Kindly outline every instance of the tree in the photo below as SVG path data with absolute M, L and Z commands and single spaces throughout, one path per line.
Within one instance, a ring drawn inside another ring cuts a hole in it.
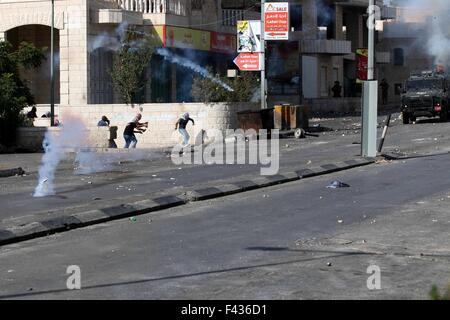
M 151 37 L 139 37 L 131 30 L 126 30 L 120 48 L 113 56 L 113 68 L 110 72 L 114 87 L 119 93 L 122 99 L 125 103 L 133 106 L 135 103 L 140 104 L 144 102 L 144 89 L 148 80 L 146 75 L 155 46 L 155 40 Z
M 254 72 L 243 72 L 241 76 L 230 79 L 231 78 L 224 77 L 217 74 L 215 78 L 233 89 L 233 91 L 229 91 L 218 83 L 199 75 L 195 75 L 191 92 L 193 97 L 196 101 L 205 102 L 248 102 L 252 101 L 257 102 L 256 96 L 259 94 L 259 79 Z M 212 74 L 211 68 L 207 68 L 208 72 Z
M 23 122 L 24 118 L 21 112 L 24 108 L 35 104 L 34 98 L 25 82 L 20 79 L 19 74 L 19 68 L 22 67 L 26 69 L 30 69 L 39 67 L 45 58 L 44 49 L 38 49 L 33 44 L 22 42 L 17 51 L 13 52 L 12 47 L 7 41 L 0 41 L 0 143 L 9 146 L 13 143 L 16 129 Z

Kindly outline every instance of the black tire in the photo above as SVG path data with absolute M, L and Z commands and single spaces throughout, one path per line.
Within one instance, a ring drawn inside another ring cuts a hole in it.
M 297 128 L 294 133 L 294 137 L 298 139 L 302 139 L 306 138 L 306 134 L 305 130 L 304 130 L 301 128 Z
M 403 124 L 409 124 L 410 122 L 410 117 L 408 113 L 403 112 L 402 114 Z

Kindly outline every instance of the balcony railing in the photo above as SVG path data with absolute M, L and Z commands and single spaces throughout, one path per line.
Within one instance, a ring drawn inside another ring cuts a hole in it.
M 337 55 L 346 55 L 351 53 L 351 41 L 335 40 L 324 40 L 320 39 L 316 40 L 310 40 L 304 39 L 306 40 L 302 40 L 302 51 L 305 53 L 326 54 Z
M 186 0 L 113 0 L 116 1 L 120 8 L 130 11 L 140 12 L 146 14 L 172 14 L 177 15 L 186 16 L 187 10 Z
M 238 20 L 260 20 L 261 16 L 260 17 L 260 13 L 252 11 L 236 9 L 222 9 L 222 25 L 225 26 L 236 26 Z

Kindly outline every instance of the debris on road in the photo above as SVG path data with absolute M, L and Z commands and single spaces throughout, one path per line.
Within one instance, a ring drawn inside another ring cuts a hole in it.
M 330 267 L 332 266 L 332 263 L 331 262 L 327 262 L 327 266 Z
M 327 186 L 327 188 L 334 189 L 343 188 L 347 188 L 351 186 L 347 184 L 340 181 L 336 181 L 338 180 L 331 182 L 331 184 Z
M 128 219 L 132 222 L 136 222 L 137 221 L 136 217 L 131 217 Z
M 103 199 L 99 197 L 95 197 L 91 199 L 95 201 L 95 200 L 99 200 Z
M 381 160 L 377 160 L 376 159 L 375 164 L 389 164 L 393 163 L 393 160 L 379 159 Z

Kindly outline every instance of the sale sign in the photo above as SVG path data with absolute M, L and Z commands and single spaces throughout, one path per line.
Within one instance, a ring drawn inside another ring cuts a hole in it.
M 265 40 L 289 40 L 289 3 L 285 2 L 269 2 L 264 4 L 264 36 Z

